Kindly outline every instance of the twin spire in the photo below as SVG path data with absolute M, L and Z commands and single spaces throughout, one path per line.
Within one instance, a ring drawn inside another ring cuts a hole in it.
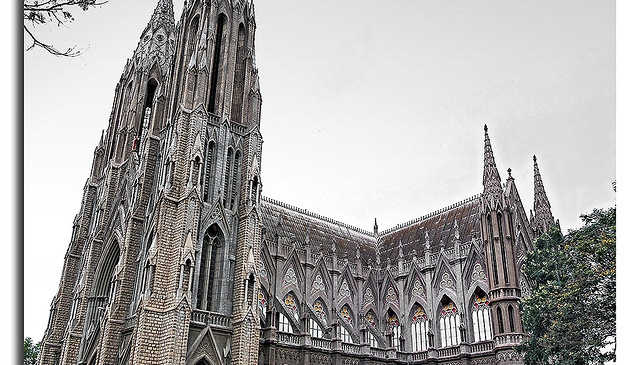
M 554 218 L 552 214 L 549 201 L 545 191 L 539 170 L 536 155 L 533 156 L 534 166 L 534 211 L 535 215 L 532 219 L 532 224 L 534 228 L 540 234 L 548 230 L 554 223 Z
M 495 161 L 488 133 L 488 129 L 486 125 L 484 127 L 485 134 L 484 149 L 483 196 L 486 202 L 490 203 L 492 201 L 496 203 L 500 201 L 504 193 L 503 190 L 500 176 Z M 533 156 L 534 166 L 534 214 L 531 218 L 533 227 L 540 234 L 548 230 L 555 222 L 539 171 L 536 155 Z M 509 168 L 509 178 L 511 178 L 510 170 Z
M 484 188 L 483 195 L 487 200 L 493 197 L 495 201 L 499 201 L 503 195 L 503 191 L 501 183 L 501 179 L 495 162 L 486 124 L 484 126 L 485 135 L 484 150 L 484 162 L 483 185 Z

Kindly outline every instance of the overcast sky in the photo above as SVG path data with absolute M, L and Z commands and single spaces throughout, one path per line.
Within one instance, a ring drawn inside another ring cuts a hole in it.
M 510 166 L 526 211 L 533 208 L 533 157 L 535 153 L 552 209 L 564 230 L 580 227 L 579 215 L 598 207 L 611 207 L 617 202 L 611 183 L 616 177 L 615 2 L 607 0 L 553 1 L 431 1 L 326 0 L 322 1 L 256 0 L 256 57 L 263 99 L 261 131 L 264 138 L 262 176 L 264 195 L 371 231 L 376 217 L 381 231 L 482 192 L 483 125 L 487 123 L 497 165 L 504 181 Z M 94 149 L 107 125 L 117 81 L 156 5 L 156 0 L 111 0 L 100 8 L 78 13 L 68 28 L 41 29 L 41 38 L 63 48 L 74 45 L 86 50 L 80 58 L 55 58 L 39 50 L 28 51 L 24 58 L 24 107 L 25 335 L 40 340 L 46 327 L 50 302 L 57 290 L 74 217 L 79 211 L 83 188 L 90 171 Z M 181 16 L 182 0 L 174 0 L 176 20 Z

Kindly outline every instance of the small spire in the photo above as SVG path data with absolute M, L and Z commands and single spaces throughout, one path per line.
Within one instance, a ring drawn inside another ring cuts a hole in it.
M 374 229 L 374 234 L 378 234 L 378 229 L 377 218 L 374 218 L 374 224 L 373 231 Z
M 534 211 L 535 215 L 533 221 L 533 226 L 541 233 L 545 232 L 554 224 L 555 220 L 552 214 L 550 205 L 542 180 L 537 162 L 536 155 L 533 156 L 534 166 Z
M 485 123 L 484 129 L 485 133 L 484 154 L 484 161 L 483 184 L 484 189 L 483 194 L 487 198 L 492 195 L 497 200 L 501 197 L 503 193 L 500 176 L 495 162 L 486 124 Z

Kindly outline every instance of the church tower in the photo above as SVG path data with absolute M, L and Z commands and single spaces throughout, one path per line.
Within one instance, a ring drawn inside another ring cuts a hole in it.
M 127 63 L 117 87 L 108 127 L 94 153 L 94 161 L 65 261 L 59 290 L 52 303 L 49 323 L 43 343 L 40 364 L 257 364 L 260 325 L 256 310 L 257 299 L 255 265 L 260 252 L 262 221 L 260 210 L 262 136 L 259 131 L 261 98 L 253 48 L 255 25 L 253 5 L 245 1 L 189 1 L 176 27 L 172 0 L 159 0 L 132 57 Z
M 498 348 L 502 345 L 512 345 L 517 342 L 518 336 L 512 336 L 524 333 L 518 307 L 519 297 L 521 296 L 519 284 L 519 272 L 516 257 L 516 247 L 514 237 L 514 204 L 504 191 L 500 177 L 494 158 L 486 124 L 485 128 L 483 191 L 481 197 L 481 208 L 482 216 L 481 220 L 483 244 L 488 270 L 489 292 L 494 339 Z

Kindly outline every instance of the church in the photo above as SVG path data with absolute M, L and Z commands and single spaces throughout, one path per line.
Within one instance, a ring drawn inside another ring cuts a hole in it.
M 262 195 L 261 167 L 263 139 L 260 132 L 262 99 L 254 50 L 255 17 L 253 4 L 246 0 L 189 0 L 176 24 L 172 1 L 160 0 L 117 84 L 108 126 L 95 149 L 79 212 L 75 217 L 58 290 L 51 303 L 50 314 L 39 357 L 39 364 L 135 365 L 156 364 L 215 365 L 390 364 L 522 364 L 522 356 L 513 349 L 526 337 L 517 304 L 530 290 L 521 268 L 535 238 L 556 224 L 534 155 L 534 207 L 528 216 L 510 172 L 503 181 L 495 162 L 487 125 L 484 129 L 483 190 L 454 204 L 386 230 L 358 228 Z

